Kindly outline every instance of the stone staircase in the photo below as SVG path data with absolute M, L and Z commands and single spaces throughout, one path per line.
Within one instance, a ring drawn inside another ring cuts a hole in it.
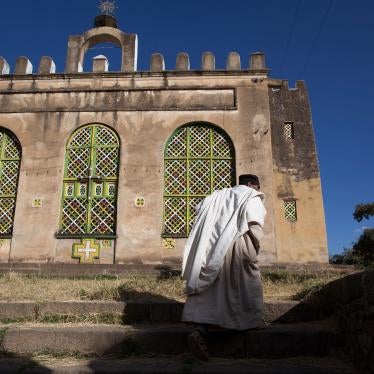
M 52 302 L 40 304 L 32 303 L 0 303 L 0 336 L 2 356 L 0 363 L 0 372 L 48 373 L 52 372 L 79 373 L 101 372 L 112 373 L 118 372 L 133 373 L 331 373 L 357 373 L 343 353 L 344 339 L 334 321 L 294 302 L 266 301 L 265 306 L 265 320 L 271 323 L 267 329 L 244 332 L 212 332 L 209 337 L 208 348 L 212 359 L 207 363 L 198 362 L 189 352 L 185 341 L 193 327 L 179 323 L 183 304 L 175 302 Z M 104 320 L 111 323 L 100 323 Z

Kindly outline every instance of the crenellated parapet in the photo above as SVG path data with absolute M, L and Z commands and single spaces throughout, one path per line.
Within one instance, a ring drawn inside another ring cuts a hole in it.
M 240 55 L 236 52 L 230 52 L 227 57 L 225 70 L 230 71 L 237 70 L 235 71 L 248 70 L 254 74 L 267 74 L 269 71 L 266 66 L 264 53 L 258 52 L 251 54 L 248 67 L 242 69 Z M 215 57 L 212 52 L 207 51 L 203 53 L 201 60 L 201 66 L 196 69 L 191 69 L 189 55 L 185 52 L 179 53 L 176 58 L 175 70 L 180 71 L 199 70 L 206 71 L 223 70 L 221 69 L 216 69 Z M 150 70 L 152 72 L 166 71 L 164 58 L 161 53 L 155 53 L 151 55 Z
M 191 68 L 189 55 L 185 52 L 181 52 L 177 54 L 174 68 L 167 70 L 163 54 L 154 52 L 151 56 L 149 70 L 144 72 L 148 72 L 153 73 L 169 71 L 180 72 L 190 72 L 202 71 L 206 72 L 215 71 L 243 71 L 253 75 L 268 75 L 269 70 L 266 66 L 264 53 L 261 52 L 251 53 L 248 66 L 242 66 L 240 55 L 236 52 L 230 52 L 227 57 L 225 69 L 220 69 L 216 67 L 215 57 L 213 53 L 208 51 L 203 53 L 201 59 L 201 65 L 195 68 Z M 92 71 L 83 71 L 83 67 L 84 55 L 88 47 L 84 47 L 85 51 L 80 53 L 77 49 L 82 48 L 83 39 L 76 37 L 69 37 L 68 55 L 65 74 L 90 73 L 114 73 L 114 71 L 109 71 L 109 61 L 107 57 L 103 55 L 95 56 L 92 60 Z M 0 75 L 32 75 L 41 75 L 56 74 L 57 72 L 55 63 L 50 56 L 43 56 L 40 60 L 37 71 L 34 71 L 32 62 L 25 56 L 18 57 L 13 71 L 5 58 L 0 56 Z M 120 72 L 127 73 L 136 72 L 135 65 L 133 63 L 122 66 L 128 66 Z

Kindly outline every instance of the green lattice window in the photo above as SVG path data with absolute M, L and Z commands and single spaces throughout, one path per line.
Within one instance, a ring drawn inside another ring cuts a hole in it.
M 82 237 L 88 234 L 92 237 L 110 237 L 115 235 L 117 187 L 119 160 L 119 141 L 117 135 L 107 127 L 95 124 L 83 127 L 74 132 L 67 145 L 65 160 L 62 203 L 62 210 L 58 237 Z
M 216 190 L 232 186 L 235 182 L 235 168 L 234 151 L 232 143 L 228 136 L 221 130 L 203 123 L 195 123 L 177 129 L 168 141 L 164 153 L 164 221 L 163 236 L 178 237 L 187 237 L 195 218 L 195 207 L 202 199 Z
M 12 233 L 18 183 L 20 160 L 21 160 L 21 148 L 17 139 L 7 131 L 3 129 L 0 129 L 0 237 L 10 237 Z
M 297 219 L 296 200 L 284 200 L 284 215 L 285 219 L 289 221 L 293 221 L 293 222 L 297 220 Z

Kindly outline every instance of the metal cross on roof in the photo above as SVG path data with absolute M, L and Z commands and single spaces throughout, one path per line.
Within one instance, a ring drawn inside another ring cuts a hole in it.
M 109 15 L 114 15 L 116 9 L 118 8 L 114 0 L 112 1 L 108 1 L 108 0 L 106 1 L 100 1 L 100 3 L 98 7 L 100 10 L 102 14 Z

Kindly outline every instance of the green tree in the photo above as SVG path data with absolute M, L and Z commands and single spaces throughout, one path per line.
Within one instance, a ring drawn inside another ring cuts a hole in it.
M 365 266 L 365 267 L 369 266 L 374 265 L 374 231 L 373 227 L 368 229 L 365 229 L 357 241 L 353 246 L 352 250 L 353 256 L 357 257 L 359 263 Z
M 337 264 L 356 264 L 366 266 L 374 266 L 374 228 L 366 228 L 358 239 L 353 245 L 352 248 L 344 249 L 343 253 L 335 255 L 330 258 L 330 263 Z M 364 204 L 358 204 L 355 209 L 353 213 L 354 219 L 359 222 L 364 219 L 368 219 L 374 215 L 374 202 Z
M 336 254 L 330 257 L 330 263 L 335 264 L 352 265 L 356 264 L 360 264 L 360 258 L 359 258 L 353 253 L 353 249 L 351 248 L 345 248 L 341 254 Z
M 358 259 L 359 263 L 365 266 L 374 265 L 374 228 L 366 228 L 353 246 L 352 251 L 353 256 Z M 374 215 L 374 202 L 364 204 L 359 204 L 357 205 L 353 214 L 355 220 L 359 222 L 363 219 L 368 219 Z
M 374 202 L 370 202 L 372 203 L 363 204 L 359 204 L 357 205 L 353 214 L 355 220 L 359 222 L 363 219 L 363 218 L 368 219 L 372 216 L 374 216 Z

